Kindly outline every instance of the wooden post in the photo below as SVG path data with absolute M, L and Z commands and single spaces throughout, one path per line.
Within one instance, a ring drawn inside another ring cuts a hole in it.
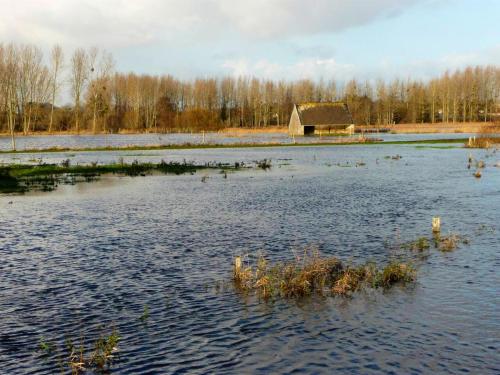
M 236 275 L 240 273 L 242 264 L 242 261 L 240 256 L 236 256 L 235 258 L 234 267 L 234 271 Z
M 432 229 L 434 233 L 440 232 L 440 217 L 433 217 L 432 222 Z
M 205 144 L 205 131 L 202 131 L 203 136 L 202 143 L 203 144 Z

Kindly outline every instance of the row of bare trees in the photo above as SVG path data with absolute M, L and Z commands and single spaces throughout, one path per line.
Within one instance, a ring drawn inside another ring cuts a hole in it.
M 417 80 L 363 81 L 352 80 L 342 85 L 334 81 L 290 80 L 263 80 L 251 77 L 194 79 L 190 81 L 179 80 L 169 75 L 157 76 L 115 72 L 113 56 L 94 47 L 88 50 L 76 49 L 67 60 L 60 46 L 55 46 L 45 60 L 41 50 L 34 45 L 0 45 L 0 132 L 12 133 L 19 132 L 26 134 L 36 131 L 82 131 L 105 132 L 128 131 L 190 131 L 215 129 L 223 127 L 262 127 L 286 124 L 294 103 L 313 101 L 329 101 L 342 100 L 347 102 L 357 124 L 375 124 L 489 121 L 500 97 L 500 68 L 495 66 L 469 67 L 452 73 L 447 72 L 435 79 L 425 82 Z M 55 106 L 63 98 L 72 99 L 72 105 Z
M 355 80 L 348 82 L 345 88 L 343 97 L 348 104 L 357 124 L 377 124 L 457 122 L 467 122 L 490 121 L 498 110 L 497 106 L 500 95 L 500 68 L 493 66 L 475 66 L 456 71 L 454 73 L 446 72 L 439 77 L 426 82 L 410 80 L 403 81 L 397 79 L 387 83 L 379 80 L 373 85 L 367 82 L 361 84 Z

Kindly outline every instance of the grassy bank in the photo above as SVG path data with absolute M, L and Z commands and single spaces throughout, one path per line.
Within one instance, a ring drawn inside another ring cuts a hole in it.
M 105 147 L 95 147 L 73 148 L 59 147 L 40 149 L 29 149 L 12 151 L 8 150 L 0 151 L 0 154 L 46 153 L 69 152 L 94 152 L 117 151 L 133 151 L 176 150 L 205 149 L 224 149 L 247 148 L 262 148 L 285 147 L 313 147 L 361 145 L 393 145 L 416 144 L 445 144 L 449 143 L 458 144 L 463 144 L 467 142 L 468 138 L 461 138 L 459 139 L 419 140 L 409 141 L 380 141 L 368 139 L 361 141 L 357 140 L 351 141 L 342 140 L 337 142 L 332 141 L 326 142 L 303 143 L 299 142 L 295 143 L 253 143 L 245 144 L 241 143 L 223 144 L 181 144 L 136 146 L 114 147 L 107 146 Z

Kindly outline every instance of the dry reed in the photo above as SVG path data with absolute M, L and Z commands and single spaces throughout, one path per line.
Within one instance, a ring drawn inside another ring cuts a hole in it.
M 315 294 L 320 295 L 337 295 L 348 296 L 364 287 L 381 288 L 387 288 L 399 282 L 410 282 L 415 280 L 416 274 L 415 269 L 409 264 L 393 262 L 382 268 L 378 268 L 375 263 L 368 263 L 358 266 L 344 266 L 340 260 L 334 257 L 321 257 L 317 251 L 306 252 L 302 258 L 287 262 L 282 262 L 271 265 L 265 257 L 260 256 L 254 266 L 237 264 L 234 269 L 233 278 L 234 284 L 239 291 L 246 292 L 254 292 L 260 297 L 266 299 L 278 297 L 289 298 L 296 298 Z

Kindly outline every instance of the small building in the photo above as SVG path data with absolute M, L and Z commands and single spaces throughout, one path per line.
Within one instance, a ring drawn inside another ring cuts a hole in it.
M 346 104 L 342 102 L 317 102 L 311 103 L 295 104 L 291 116 L 289 124 L 289 134 L 292 135 L 337 134 L 354 134 L 354 122 Z

